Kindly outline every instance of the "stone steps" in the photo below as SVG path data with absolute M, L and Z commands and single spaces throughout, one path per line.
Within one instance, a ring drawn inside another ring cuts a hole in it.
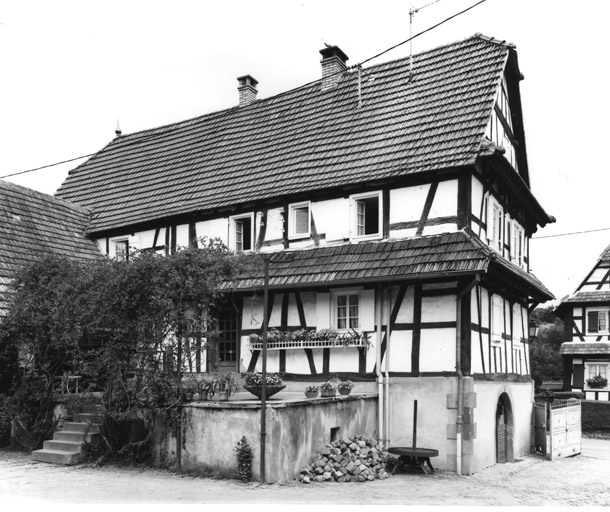
M 62 429 L 54 432 L 53 439 L 44 441 L 43 448 L 32 452 L 30 460 L 65 465 L 73 465 L 81 462 L 86 451 L 86 443 L 90 443 L 99 433 L 99 423 L 102 417 L 103 408 L 100 404 L 88 404 L 76 407 L 74 411 L 69 411 L 68 418 L 72 419 L 63 423 Z

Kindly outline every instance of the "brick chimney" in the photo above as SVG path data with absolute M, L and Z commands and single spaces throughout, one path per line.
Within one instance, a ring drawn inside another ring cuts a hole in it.
M 348 56 L 337 46 L 329 46 L 319 51 L 323 58 L 321 61 L 322 67 L 322 92 L 335 86 L 341 77 L 341 73 L 345 72 L 347 69 L 346 61 L 348 60 Z
M 245 75 L 237 78 L 239 84 L 238 88 L 239 96 L 239 105 L 240 107 L 248 105 L 256 100 L 257 92 L 258 92 L 256 87 L 259 82 L 250 75 Z

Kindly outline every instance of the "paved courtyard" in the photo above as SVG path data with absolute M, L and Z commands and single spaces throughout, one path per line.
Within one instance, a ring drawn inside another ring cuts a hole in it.
M 515 463 L 494 466 L 468 477 L 437 470 L 436 475 L 398 474 L 385 480 L 362 483 L 330 483 L 306 485 L 294 482 L 273 485 L 243 484 L 237 481 L 199 478 L 157 470 L 143 470 L 108 467 L 94 468 L 83 466 L 65 467 L 30 461 L 28 456 L 12 452 L 0 452 L 0 501 L 3 510 L 17 510 L 4 508 L 4 504 L 26 505 L 33 503 L 45 503 L 53 507 L 69 503 L 98 504 L 166 504 L 236 504 L 240 503 L 263 504 L 358 504 L 471 506 L 476 505 L 493 506 L 497 505 L 594 506 L 610 505 L 610 440 L 583 439 L 583 455 L 550 463 L 539 456 L 530 455 Z

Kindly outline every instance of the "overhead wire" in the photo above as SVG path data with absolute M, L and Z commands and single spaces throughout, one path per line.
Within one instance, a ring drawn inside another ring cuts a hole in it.
M 486 1 L 487 0 L 479 0 L 477 3 L 459 12 L 399 43 L 359 63 L 351 66 L 347 69 L 354 69 L 358 68 L 374 59 L 379 57 L 400 46 L 420 36 L 461 15 Z M 0 176 L 0 179 L 24 174 L 48 168 L 97 155 L 106 148 L 103 148 L 100 152 L 92 153 L 50 164 L 18 172 L 16 172 Z M 317 79 L 272 96 L 277 98 L 320 82 L 320 79 Z M 168 135 L 167 131 L 147 138 L 154 138 Z M 339 71 L 325 76 L 327 78 L 344 73 L 344 71 Z M 235 110 L 231 108 L 219 116 L 228 115 Z M 138 143 L 142 141 L 142 137 L 133 142 Z M 129 134 L 130 138 L 134 134 Z
M 610 230 L 610 227 L 606 228 L 602 228 L 590 230 L 579 231 L 577 232 L 563 233 L 551 235 L 547 235 L 541 236 L 531 237 L 531 240 L 536 240 L 540 239 L 567 236 L 582 234 L 597 232 L 602 231 Z

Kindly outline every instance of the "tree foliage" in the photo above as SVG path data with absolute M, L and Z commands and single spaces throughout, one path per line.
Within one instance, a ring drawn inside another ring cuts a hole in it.
M 539 329 L 537 337 L 533 340 L 530 351 L 531 371 L 532 377 L 535 382 L 537 388 L 541 385 L 543 381 L 563 379 L 563 363 L 562 358 L 559 352 L 561 344 L 564 342 L 564 325 L 562 320 L 553 314 L 553 307 L 537 308 L 532 312 L 531 319 L 538 325 Z
M 150 252 L 133 253 L 129 262 L 106 259 L 85 263 L 50 255 L 25 268 L 14 280 L 10 308 L 2 323 L 0 333 L 0 361 L 5 360 L 13 370 L 10 375 L 9 409 L 17 427 L 17 443 L 29 450 L 36 449 L 53 432 L 52 396 L 62 375 L 77 374 L 81 376 L 81 390 L 101 392 L 106 415 L 102 429 L 107 454 L 115 455 L 126 450 L 128 444 L 144 445 L 151 430 L 154 410 L 171 407 L 178 402 L 181 370 L 192 346 L 188 342 L 192 336 L 209 334 L 209 313 L 222 299 L 221 287 L 246 267 L 257 264 L 252 258 L 230 252 L 217 240 L 202 240 L 198 249 L 184 249 L 166 257 Z M 122 421 L 134 417 L 134 410 L 146 425 L 144 437 L 126 440 L 110 431 L 111 424 L 119 428 Z

